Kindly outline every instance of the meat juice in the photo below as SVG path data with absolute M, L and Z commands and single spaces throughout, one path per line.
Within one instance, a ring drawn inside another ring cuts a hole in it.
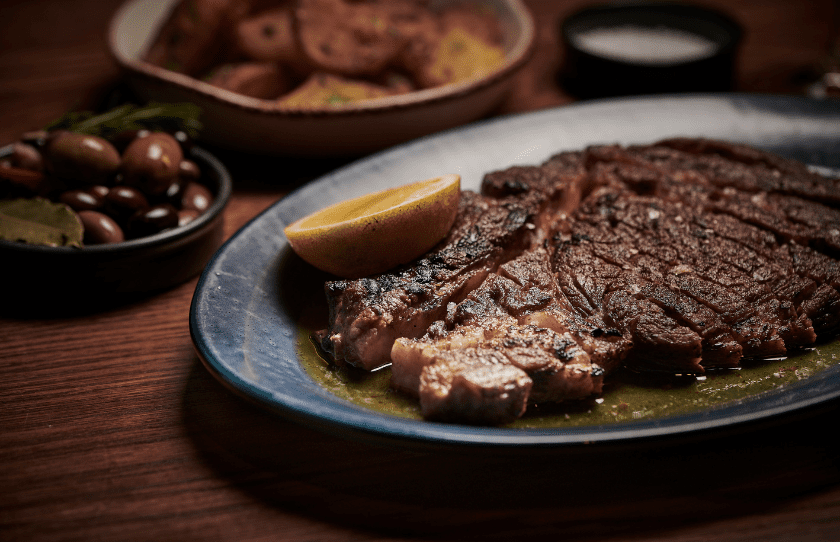
M 523 417 L 506 426 L 512 428 L 542 428 L 591 426 L 665 418 L 732 404 L 753 398 L 761 394 L 788 387 L 840 362 L 840 338 L 783 358 L 745 363 L 743 368 L 713 370 L 702 376 L 657 374 L 620 371 L 610 376 L 602 395 L 581 401 L 530 406 Z M 336 367 L 322 358 L 309 338 L 313 330 L 301 329 L 298 335 L 298 355 L 305 370 L 317 383 L 338 397 L 377 412 L 404 418 L 422 420 L 417 399 L 390 389 L 389 384 L 391 371 L 387 366 L 377 371 L 369 372 L 347 367 Z

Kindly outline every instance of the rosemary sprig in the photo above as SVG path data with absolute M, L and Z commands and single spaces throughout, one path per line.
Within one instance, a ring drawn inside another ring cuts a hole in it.
M 192 138 L 196 138 L 202 127 L 200 120 L 201 109 L 197 105 L 190 103 L 165 103 L 151 102 L 144 106 L 129 104 L 122 105 L 105 112 L 97 114 L 89 111 L 70 111 L 46 127 L 47 131 L 62 129 L 99 136 L 108 139 L 123 131 L 141 129 L 158 130 L 172 132 L 182 130 Z

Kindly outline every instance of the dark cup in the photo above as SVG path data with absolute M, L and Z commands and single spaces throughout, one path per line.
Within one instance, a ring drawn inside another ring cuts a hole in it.
M 566 55 L 560 76 L 566 90 L 580 99 L 646 94 L 729 91 L 734 89 L 736 56 L 742 33 L 740 25 L 725 14 L 695 5 L 669 2 L 633 3 L 620 2 L 589 7 L 575 13 L 561 22 L 560 29 Z

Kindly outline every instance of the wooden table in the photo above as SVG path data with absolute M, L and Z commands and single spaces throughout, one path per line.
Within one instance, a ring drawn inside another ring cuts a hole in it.
M 186 318 L 196 280 L 128 306 L 73 319 L 0 319 L 0 540 L 394 540 L 409 536 L 421 539 L 530 540 L 840 540 L 840 447 L 835 436 L 840 403 L 732 433 L 722 432 L 689 442 L 662 442 L 640 447 L 528 456 L 487 452 L 435 453 L 342 440 L 270 415 L 231 395 L 203 368 L 192 347 Z M 103 34 L 119 0 L 21 0 L 3 3 L 0 35 L 0 141 L 9 142 L 25 130 L 40 127 L 120 79 L 107 53 Z M 738 65 L 738 91 L 797 92 L 795 74 L 820 58 L 830 38 L 834 1 L 708 0 L 741 20 L 747 32 Z M 296 187 L 344 161 L 284 161 L 225 153 L 237 185 L 225 215 L 227 235 Z M 531 0 L 538 22 L 538 49 L 501 112 L 508 113 L 563 105 L 573 101 L 556 84 L 555 73 L 562 59 L 555 22 L 584 2 Z M 265 171 L 284 167 L 283 181 Z

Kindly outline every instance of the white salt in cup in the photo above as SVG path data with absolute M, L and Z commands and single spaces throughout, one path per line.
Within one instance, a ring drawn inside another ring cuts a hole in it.
M 732 90 L 735 84 L 735 60 L 742 33 L 740 25 L 725 14 L 694 5 L 670 2 L 607 4 L 585 8 L 562 21 L 560 29 L 565 50 L 565 59 L 561 74 L 562 82 L 569 92 L 580 98 L 591 98 L 637 94 L 693 92 L 715 92 Z

